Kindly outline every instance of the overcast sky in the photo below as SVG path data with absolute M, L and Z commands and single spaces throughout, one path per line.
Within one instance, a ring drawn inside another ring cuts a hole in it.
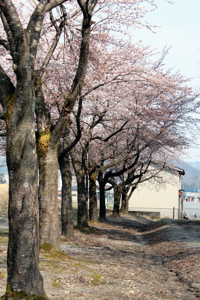
M 165 45 L 171 48 L 165 61 L 167 68 L 172 68 L 174 72 L 178 71 L 186 77 L 188 78 L 192 78 L 190 85 L 195 89 L 200 89 L 200 0 L 174 0 L 174 4 L 168 4 L 166 0 L 158 0 L 158 10 L 148 14 L 145 19 L 151 24 L 160 26 L 160 28 L 156 28 L 156 34 L 151 33 L 150 31 L 146 29 L 138 30 L 133 32 L 133 41 L 142 40 L 144 44 L 149 45 L 161 51 Z M 190 153 L 191 153 L 187 160 L 200 160 L 200 148 L 191 150 Z

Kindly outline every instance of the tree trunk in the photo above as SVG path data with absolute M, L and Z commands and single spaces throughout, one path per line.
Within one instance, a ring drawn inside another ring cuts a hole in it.
M 128 193 L 129 188 L 125 186 L 124 188 L 123 186 L 122 193 L 122 200 L 121 209 L 121 213 L 126 214 L 128 214 L 129 205 L 129 201 L 127 193 Z
M 74 227 L 73 218 L 72 197 L 72 176 L 70 168 L 69 158 L 70 157 L 66 154 L 59 162 L 61 172 L 62 182 L 62 196 L 61 213 L 62 231 L 62 235 L 69 239 L 74 239 Z
M 101 219 L 105 219 L 106 217 L 106 210 L 105 195 L 105 186 L 104 181 L 99 180 L 100 197 L 100 207 L 99 218 Z
M 43 92 L 41 84 L 42 80 L 39 76 L 34 78 L 34 92 L 36 100 L 36 110 L 37 132 L 37 150 L 38 154 L 39 174 L 39 204 L 40 226 L 40 244 L 46 243 L 51 244 L 54 248 L 59 249 L 60 247 L 60 241 L 59 237 L 60 231 L 59 227 L 58 206 L 58 155 L 57 151 L 58 145 L 57 141 L 52 138 L 50 115 L 45 106 Z
M 86 194 L 85 181 L 85 173 L 84 171 L 80 171 L 79 174 L 76 174 L 77 179 L 78 193 L 78 207 L 77 224 L 80 226 L 84 227 L 88 227 L 88 214 Z
M 38 203 L 37 183 L 38 179 L 37 174 L 37 163 L 36 148 L 34 135 L 34 122 L 27 121 L 23 121 L 15 128 L 10 127 L 8 131 L 12 131 L 7 140 L 7 161 L 9 173 L 9 232 L 8 255 L 7 263 L 8 265 L 8 271 L 7 292 L 11 289 L 15 291 L 22 291 L 29 295 L 33 294 L 38 295 L 44 294 L 43 285 L 43 281 L 39 271 L 39 250 Z
M 97 172 L 93 172 L 89 177 L 89 200 L 90 198 L 89 205 L 89 219 L 92 221 L 98 221 L 98 210 L 97 203 L 96 186 Z
M 39 166 L 39 195 L 40 217 L 40 243 L 42 244 L 47 243 L 52 245 L 55 249 L 60 250 L 60 233 L 58 211 L 58 160 L 57 145 L 53 145 L 51 148 L 51 142 L 49 142 L 50 137 L 50 133 L 44 133 L 39 137 L 38 142 Z
M 113 212 L 112 216 L 114 217 L 118 217 L 120 216 L 119 213 L 120 204 L 121 194 L 121 185 L 119 185 L 115 184 L 114 187 L 114 203 Z
M 38 194 L 38 175 L 36 146 L 34 117 L 32 93 L 31 80 L 31 73 L 27 63 L 24 68 L 20 69 L 20 74 L 16 90 L 17 94 L 8 95 L 3 101 L 6 112 L 5 116 L 7 131 L 7 163 L 9 175 L 9 206 L 8 210 L 9 226 L 9 235 L 7 259 L 7 289 L 3 299 L 16 299 L 19 295 L 36 295 L 41 299 L 45 299 L 45 294 L 43 288 L 43 280 L 39 270 L 39 217 Z

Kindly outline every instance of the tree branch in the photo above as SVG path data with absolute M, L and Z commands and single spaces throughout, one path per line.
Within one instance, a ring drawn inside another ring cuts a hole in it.
M 62 133 L 64 129 L 70 114 L 74 106 L 77 99 L 81 92 L 82 88 L 84 84 L 89 56 L 90 33 L 91 29 L 91 16 L 88 16 L 90 15 L 84 13 L 84 15 L 82 25 L 82 35 L 80 53 L 79 58 L 79 62 L 76 74 L 71 87 L 70 92 L 67 97 L 64 104 L 62 111 L 52 133 L 52 136 L 54 136 L 55 140 L 58 140 L 60 136 L 60 133 Z
M 13 4 L 11 0 L 2 0 L 2 5 L 0 5 L 0 8 L 4 15 L 7 21 L 9 27 L 11 31 L 15 42 L 15 46 L 17 46 L 20 39 L 22 42 L 24 38 L 24 32 L 23 27 L 21 23 L 20 19 L 14 5 Z
M 82 107 L 82 103 L 83 99 L 81 96 L 79 99 L 79 105 L 77 114 L 76 118 L 77 126 L 77 133 L 75 138 L 73 142 L 69 143 L 71 144 L 69 145 L 59 154 L 59 158 L 58 159 L 62 161 L 62 160 L 66 154 L 72 150 L 78 142 L 79 141 L 81 137 L 82 129 L 80 125 L 80 118 Z
M 39 71 L 39 74 L 41 77 L 44 72 L 54 52 L 58 43 L 63 29 L 65 24 L 65 20 L 62 20 L 62 21 L 59 26 L 55 27 L 57 28 L 56 33 L 56 34 L 52 43 L 45 59 L 44 60 L 42 65 Z
M 15 63 L 14 59 L 15 57 L 14 52 L 15 54 L 15 45 L 14 40 L 12 34 L 12 33 L 6 19 L 2 11 L 0 9 L 0 14 L 1 18 L 4 28 L 5 31 L 7 35 L 9 46 L 10 49 L 9 49 L 11 52 L 11 54 L 13 58 L 13 62 Z
M 127 120 L 119 129 L 106 138 L 105 137 L 104 142 L 106 142 L 115 135 L 123 130 L 123 129 L 129 121 Z
M 55 1 L 51 0 L 53 1 L 47 1 L 50 2 L 46 5 L 45 10 L 47 12 L 56 7 L 57 6 L 58 6 L 64 3 L 65 2 L 70 1 L 68 0 L 53 0 Z
M 4 47 L 7 51 L 10 51 L 10 46 L 8 41 L 0 38 L 0 45 Z
M 0 102 L 5 109 L 6 103 L 8 101 L 9 97 L 12 97 L 15 92 L 15 88 L 10 79 L 5 72 L 1 66 L 0 67 Z

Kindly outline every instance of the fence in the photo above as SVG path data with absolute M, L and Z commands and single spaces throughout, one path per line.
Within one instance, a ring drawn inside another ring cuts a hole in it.
M 164 218 L 166 217 L 172 219 L 178 219 L 179 217 L 179 209 L 174 207 L 168 208 L 161 208 L 139 207 L 129 207 L 129 212 L 138 212 L 142 214 L 145 214 L 156 217 Z
M 192 217 L 193 214 L 196 214 L 198 219 L 200 219 L 200 202 L 185 202 L 184 200 L 183 206 L 183 210 L 187 215 L 188 217 Z

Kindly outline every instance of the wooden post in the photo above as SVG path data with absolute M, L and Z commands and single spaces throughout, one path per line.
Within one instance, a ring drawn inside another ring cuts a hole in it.
M 175 217 L 175 207 L 173 207 L 173 220 Z

